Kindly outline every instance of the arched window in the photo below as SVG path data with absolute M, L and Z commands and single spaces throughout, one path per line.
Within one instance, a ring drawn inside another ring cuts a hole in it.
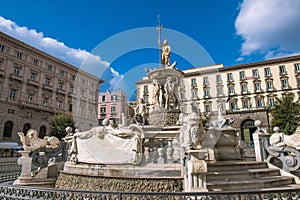
M 46 127 L 45 126 L 41 126 L 39 132 L 39 138 L 44 138 L 46 135 Z
M 26 136 L 28 130 L 32 127 L 31 126 L 29 123 L 27 123 L 23 125 L 23 132 Z
M 11 137 L 12 135 L 13 126 L 13 122 L 11 121 L 7 121 L 4 126 L 3 138 L 4 137 Z

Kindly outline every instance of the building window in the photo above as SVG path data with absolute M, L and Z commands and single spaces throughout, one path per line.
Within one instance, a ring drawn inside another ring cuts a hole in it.
M 60 89 L 58 90 L 63 90 L 64 84 L 63 82 L 59 82 L 58 88 Z
M 16 89 L 10 89 L 10 94 L 9 95 L 10 99 L 16 99 L 17 91 Z
M 242 84 L 241 86 L 241 90 L 243 94 L 247 93 L 248 92 L 247 88 L 247 84 Z
M 49 63 L 47 67 L 49 71 L 53 71 L 53 66 L 50 64 Z
M 43 104 L 44 106 L 48 106 L 49 104 L 49 99 L 48 98 L 44 98 L 43 100 Z
M 298 88 L 300 88 L 300 77 L 297 77 L 297 80 Z
M 257 99 L 256 102 L 256 107 L 261 108 L 263 107 L 263 103 L 262 99 Z
M 233 77 L 232 73 L 229 73 L 228 72 L 227 77 L 228 82 L 232 82 L 233 81 Z
M 244 109 L 249 109 L 249 101 L 247 100 L 242 100 L 242 104 Z
M 197 90 L 193 90 L 191 91 L 192 93 L 192 99 L 197 99 L 198 98 L 197 94 Z
M 62 109 L 63 107 L 63 102 L 61 101 L 57 101 L 57 108 Z
M 19 52 L 19 50 L 16 54 L 16 56 L 18 59 L 22 59 L 22 52 Z
M 272 91 L 273 89 L 273 81 L 267 81 L 267 89 L 268 91 Z
M 149 103 L 149 97 L 148 96 L 144 96 L 144 103 Z
M 240 76 L 240 80 L 244 80 L 245 78 L 245 71 L 241 71 L 239 72 Z
M 269 100 L 269 105 L 270 107 L 274 107 L 275 105 L 275 98 L 274 97 L 270 97 Z
M 102 98 L 102 102 L 105 102 L 105 95 L 103 95 Z
M 253 69 L 252 72 L 253 77 L 258 78 L 259 76 L 258 69 Z
M 261 84 L 259 83 L 255 83 L 255 92 L 260 92 L 261 90 Z
M 148 86 L 144 86 L 144 94 L 148 94 Z
M 208 93 L 210 93 L 209 90 L 210 89 L 204 89 L 204 98 L 208 98 L 210 94 Z
M 285 75 L 286 73 L 286 69 L 284 65 L 280 66 L 279 65 L 280 75 Z
M 300 73 L 300 63 L 296 63 L 295 65 L 294 63 L 295 69 L 295 73 Z
M 221 87 L 217 87 L 217 95 L 219 96 L 223 96 L 223 87 L 219 86 Z
M 194 78 L 192 79 L 191 80 L 191 86 L 193 87 L 197 87 L 196 79 Z
M 117 95 L 112 95 L 112 101 L 117 101 Z
M 222 82 L 222 80 L 221 75 L 216 75 L 216 80 L 217 84 L 221 84 Z
M 33 82 L 34 81 L 36 80 L 36 73 L 32 72 L 30 78 Z
M 74 86 L 70 86 L 70 90 L 69 91 L 70 93 L 74 93 Z
M 286 79 L 282 79 L 284 80 L 281 80 L 282 85 L 282 89 L 288 89 L 288 80 Z
M 15 67 L 14 70 L 14 74 L 15 76 L 19 76 L 20 72 L 20 68 L 19 67 Z
M 266 68 L 264 69 L 265 73 L 265 77 L 270 77 L 271 75 L 271 73 L 270 68 Z
M 9 121 L 7 121 L 4 126 L 3 137 L 11 137 L 12 136 L 13 126 L 13 122 Z
M 234 95 L 235 91 L 235 87 L 233 86 L 229 86 L 228 89 L 230 95 Z
M 185 85 L 184 80 L 181 80 L 180 82 L 180 86 L 181 88 L 185 88 Z
M 45 80 L 45 82 L 46 86 L 50 86 L 51 80 L 51 78 L 47 77 Z
M 74 75 L 72 75 L 71 78 L 74 82 L 76 78 L 76 76 Z
M 208 115 L 210 114 L 211 110 L 210 105 L 209 104 L 205 104 L 205 114 Z
M 29 102 L 33 102 L 33 94 L 28 94 L 27 97 L 27 101 Z
M 113 106 L 111 108 L 111 113 L 116 113 L 116 108 L 117 107 Z
M 231 102 L 230 105 L 231 110 L 236 110 L 237 109 L 237 105 L 236 102 Z
M 106 112 L 106 107 L 101 107 L 100 109 L 100 113 L 103 114 L 107 113 Z
M 65 71 L 64 70 L 60 70 L 60 74 L 61 76 L 65 76 Z
M 86 83 L 85 79 L 82 79 L 82 84 L 85 85 Z
M 33 58 L 33 63 L 34 65 L 38 65 L 39 60 L 35 58 Z
M 209 84 L 208 77 L 204 77 L 203 79 L 203 83 L 204 85 L 208 85 Z
M 0 52 L 3 52 L 4 50 L 4 45 L 0 44 Z

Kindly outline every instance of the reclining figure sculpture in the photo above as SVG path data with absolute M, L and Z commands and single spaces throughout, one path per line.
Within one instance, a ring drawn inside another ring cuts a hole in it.
M 76 132 L 73 135 L 67 130 L 69 133 L 67 137 L 66 136 L 66 141 L 72 143 L 71 147 L 69 151 L 70 159 L 70 163 L 75 164 L 78 162 L 84 163 L 107 164 L 136 164 L 140 163 L 142 156 L 142 139 L 144 136 L 142 129 L 137 125 L 133 124 L 127 127 L 117 128 L 112 127 L 112 123 L 109 119 L 105 119 L 102 126 L 95 127 L 87 131 L 81 132 Z

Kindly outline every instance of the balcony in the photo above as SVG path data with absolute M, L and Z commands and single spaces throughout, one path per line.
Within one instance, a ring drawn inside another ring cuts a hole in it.
M 18 75 L 16 75 L 12 73 L 10 75 L 10 79 L 15 80 L 22 82 L 23 82 L 23 77 Z
M 57 93 L 65 95 L 66 91 L 63 89 L 57 88 L 56 90 L 56 94 Z
M 43 88 L 44 90 L 48 90 L 53 91 L 53 86 L 45 84 L 43 84 Z
M 34 86 L 39 87 L 40 83 L 39 85 L 39 82 L 31 79 L 28 79 L 27 82 L 27 84 L 34 85 Z

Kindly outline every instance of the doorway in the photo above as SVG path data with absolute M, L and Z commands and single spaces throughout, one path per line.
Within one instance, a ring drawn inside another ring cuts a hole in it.
M 252 147 L 254 145 L 253 140 L 253 134 L 257 129 L 254 124 L 254 120 L 250 119 L 248 119 L 244 120 L 241 124 L 241 139 L 245 142 L 247 146 L 251 146 Z

